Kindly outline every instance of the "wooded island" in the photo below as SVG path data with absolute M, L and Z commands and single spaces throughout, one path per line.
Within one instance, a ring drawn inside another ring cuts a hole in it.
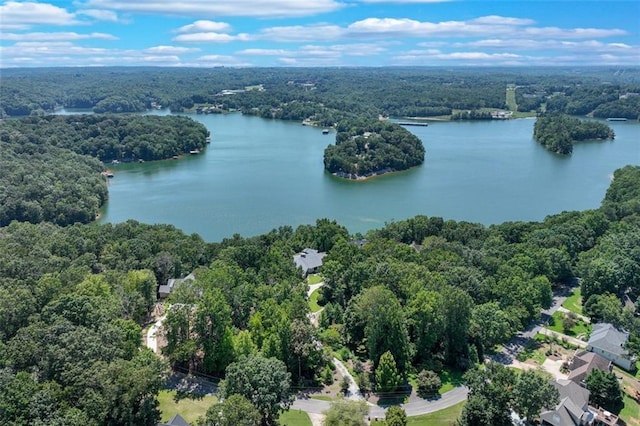
M 534 126 L 534 139 L 541 144 L 548 150 L 554 152 L 567 155 L 572 153 L 574 143 L 587 140 L 613 140 L 615 135 L 612 129 L 606 124 L 594 121 L 587 121 L 561 114 L 550 114 L 538 117 Z

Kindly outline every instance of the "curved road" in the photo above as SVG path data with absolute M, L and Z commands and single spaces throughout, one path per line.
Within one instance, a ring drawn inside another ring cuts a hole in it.
M 444 409 L 461 402 L 467 399 L 468 388 L 461 386 L 443 394 L 440 398 L 431 400 L 423 400 L 401 404 L 401 406 L 405 411 L 408 416 L 416 416 L 430 413 Z M 301 410 L 313 414 L 321 414 L 331 406 L 329 401 L 310 399 L 296 399 L 290 408 Z M 369 417 L 374 418 L 384 418 L 386 409 L 376 405 L 369 404 Z

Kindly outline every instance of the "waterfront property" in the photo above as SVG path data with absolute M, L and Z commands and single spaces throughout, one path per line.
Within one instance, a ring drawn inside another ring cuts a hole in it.
M 319 252 L 316 250 L 309 248 L 305 248 L 303 251 L 293 256 L 293 260 L 297 268 L 301 269 L 303 278 L 309 274 L 316 273 L 323 263 L 323 259 L 327 254 L 324 252 Z
M 186 281 L 191 281 L 195 280 L 195 276 L 191 273 L 183 278 L 175 279 L 173 278 L 168 280 L 167 284 L 159 286 L 158 293 L 159 298 L 164 299 L 168 297 L 174 289 L 182 284 Z

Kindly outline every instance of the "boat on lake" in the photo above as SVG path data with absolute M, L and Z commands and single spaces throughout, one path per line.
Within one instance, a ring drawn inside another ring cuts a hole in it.
M 629 119 L 622 117 L 612 117 L 605 120 L 610 121 L 626 121 Z
M 196 155 L 200 153 L 201 152 L 197 149 L 193 149 L 195 150 L 190 150 L 189 154 L 190 153 L 192 155 Z

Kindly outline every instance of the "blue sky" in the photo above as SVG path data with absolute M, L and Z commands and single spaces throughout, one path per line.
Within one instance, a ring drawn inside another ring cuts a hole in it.
M 87 66 L 141 65 L 210 67 L 217 66 L 458 66 L 640 65 L 640 1 L 524 1 L 360 0 L 96 0 L 0 1 L 0 67 Z

